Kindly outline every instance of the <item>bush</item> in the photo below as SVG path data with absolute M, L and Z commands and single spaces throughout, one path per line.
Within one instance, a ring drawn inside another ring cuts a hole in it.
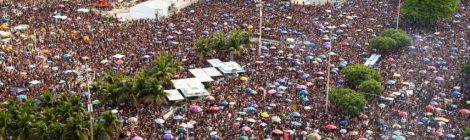
M 375 80 L 368 80 L 361 83 L 358 88 L 360 92 L 366 93 L 368 93 L 364 95 L 369 98 L 369 99 L 374 97 L 374 95 L 380 95 L 380 94 L 384 89 L 384 88 L 381 83 Z
M 375 49 L 376 49 L 381 52 L 386 52 L 392 50 L 400 49 L 407 46 L 411 45 L 412 41 L 412 38 L 406 34 L 406 32 L 402 30 L 390 29 L 389 29 L 382 32 L 379 37 L 373 38 L 370 43 L 372 48 Z
M 386 52 L 395 48 L 396 45 L 397 47 L 397 42 L 392 38 L 388 37 L 384 37 L 380 36 L 380 37 L 373 38 L 370 43 L 370 46 L 374 49 L 378 50 L 380 52 Z
M 347 69 L 342 70 L 342 74 L 344 75 L 346 83 L 350 84 L 354 87 L 355 87 L 359 86 L 362 82 L 373 79 L 371 80 L 381 81 L 381 79 L 382 79 L 380 74 L 377 70 L 367 66 L 360 64 L 354 64 L 356 65 L 352 65 L 345 68 Z
M 354 90 L 342 88 L 332 89 L 330 96 L 329 101 L 336 105 L 341 111 L 343 114 L 348 115 L 353 115 L 357 114 L 362 111 L 363 108 L 367 105 L 367 101 L 363 95 L 356 92 Z
M 440 19 L 448 19 L 452 18 L 452 14 L 457 10 L 459 4 L 458 0 L 408 0 L 404 1 L 403 5 L 400 10 L 403 14 L 403 17 L 405 21 L 415 24 L 422 25 L 428 25 L 437 23 Z
M 464 132 L 464 137 L 470 137 L 470 127 L 467 127 Z
M 462 73 L 466 74 L 469 78 L 470 76 L 470 61 L 465 63 L 461 66 L 462 72 Z

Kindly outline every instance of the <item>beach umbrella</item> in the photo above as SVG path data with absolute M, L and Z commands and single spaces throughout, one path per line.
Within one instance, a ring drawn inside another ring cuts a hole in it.
M 460 92 L 456 91 L 452 92 L 451 96 L 456 98 L 460 98 L 462 94 Z
M 309 133 L 311 134 L 307 135 L 307 140 L 320 140 L 323 138 L 317 133 Z
M 245 126 L 241 128 L 241 130 L 247 132 L 245 131 L 250 131 L 252 129 L 249 127 Z
M 113 62 L 117 63 L 116 64 L 120 65 L 124 63 L 124 61 L 120 59 Z
M 399 116 L 402 117 L 404 117 L 408 115 L 408 113 L 403 111 L 401 111 L 400 113 L 399 111 Z
M 143 140 L 143 138 L 138 136 L 135 136 L 130 139 L 132 140 Z
M 426 107 L 425 105 L 425 109 L 429 111 L 435 110 L 433 109 L 435 108 L 431 105 L 427 105 Z
M 271 132 L 278 135 L 280 135 L 284 133 L 282 130 L 276 129 Z
M 345 129 L 341 129 L 339 132 L 343 134 L 348 132 L 347 131 L 346 129 Z
M 241 79 L 239 80 L 243 81 L 247 81 L 248 79 L 248 78 L 243 76 L 239 78 Z
M 174 115 L 173 119 L 178 120 L 184 119 L 183 118 L 183 116 L 179 115 L 175 116 Z
M 341 119 L 339 122 L 340 125 L 344 126 L 348 124 L 348 121 L 345 119 Z
M 302 125 L 300 122 L 295 121 L 291 123 L 293 124 L 292 125 L 296 127 L 298 127 Z
M 290 115 L 294 117 L 300 117 L 300 113 L 298 112 L 291 112 Z
M 94 105 L 96 105 L 100 104 L 100 100 L 96 100 L 92 101 L 93 106 Z
M 281 118 L 278 116 L 275 116 L 271 117 L 271 120 L 276 123 L 277 123 L 281 122 Z
M 166 140 L 172 140 L 175 138 L 170 134 L 164 134 L 163 139 Z
M 443 136 L 443 133 L 440 131 L 434 131 L 432 134 L 432 135 L 440 137 L 441 136 Z
M 305 90 L 307 87 L 304 85 L 299 85 L 295 87 L 297 88 L 295 89 L 300 90 Z
M 250 139 L 246 136 L 240 136 L 238 140 L 248 140 Z
M 27 99 L 27 96 L 23 94 L 19 95 L 17 95 L 17 98 L 21 100 L 26 99 Z
M 348 133 L 348 135 L 355 136 L 359 134 L 359 132 L 357 131 L 352 131 Z
M 189 109 L 191 112 L 198 112 L 202 111 L 202 108 L 200 106 L 192 105 L 191 105 Z
M 458 111 L 462 114 L 466 115 L 470 114 L 470 110 L 466 109 L 461 109 Z
M 382 109 L 386 107 L 386 105 L 382 103 L 378 105 L 380 109 L 381 107 Z
M 438 121 L 447 122 L 445 123 L 449 122 L 449 119 L 441 117 L 435 117 L 434 120 Z
M 209 110 L 214 111 L 218 111 L 219 109 L 219 107 L 215 106 L 213 106 L 209 108 Z
M 91 93 L 85 92 L 84 92 L 80 95 L 83 97 L 88 97 L 90 94 Z
M 211 96 L 206 96 L 205 99 L 207 101 L 211 101 L 215 100 L 215 97 Z
M 338 128 L 334 125 L 332 124 L 331 124 L 330 124 L 325 127 L 329 130 L 333 130 Z
M 444 81 L 444 78 L 442 77 L 437 77 L 433 80 L 440 81 Z
M 155 123 L 159 124 L 163 124 L 165 121 L 163 119 L 159 118 L 154 120 L 155 122 Z
M 40 81 L 36 80 L 31 80 L 33 81 L 28 82 L 33 85 L 38 85 L 36 84 L 42 83 Z
M 394 80 L 389 80 L 388 79 L 387 84 L 392 85 L 396 83 L 396 81 Z
M 269 94 L 273 94 L 277 92 L 276 90 L 272 89 L 268 91 Z
M 455 135 L 454 134 L 450 134 L 450 133 L 445 136 L 445 137 L 449 139 L 454 139 L 455 137 Z
M 260 116 L 264 118 L 269 118 L 269 114 L 267 112 L 263 112 L 259 114 L 261 115 Z

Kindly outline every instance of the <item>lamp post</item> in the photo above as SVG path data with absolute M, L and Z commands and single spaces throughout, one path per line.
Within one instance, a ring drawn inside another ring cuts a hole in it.
M 93 140 L 93 117 L 92 113 L 93 111 L 93 107 L 91 99 L 90 87 L 89 82 L 90 82 L 89 77 L 90 77 L 88 73 L 88 66 L 89 68 L 87 61 L 88 63 L 89 57 L 85 56 L 81 58 L 85 63 L 86 83 L 87 91 L 88 95 L 87 98 L 88 102 L 87 107 L 90 119 L 89 121 L 90 129 L 90 140 Z
M 262 14 L 263 8 L 263 2 L 264 1 L 260 0 L 260 7 L 259 5 L 260 9 L 260 13 L 259 17 L 260 15 L 259 19 L 260 17 L 259 26 L 259 42 L 258 51 L 258 55 L 261 55 L 261 50 L 262 44 L 261 40 L 262 42 L 262 23 L 263 15 L 262 17 L 263 12 Z
M 397 12 L 398 10 L 397 19 L 396 28 L 398 31 L 399 26 L 400 14 L 401 0 L 397 0 L 399 1 Z
M 334 45 L 331 45 L 328 50 L 327 65 L 328 65 L 327 68 L 327 75 L 326 92 L 326 98 L 325 109 L 325 113 L 328 113 L 329 98 L 330 82 L 330 70 L 331 68 L 330 59 L 331 61 L 330 56 L 331 56 L 330 53 L 333 46 Z M 331 38 L 333 30 L 334 29 L 337 27 L 333 26 L 328 26 L 327 28 L 331 30 L 330 33 L 329 39 L 331 44 L 333 43 L 331 43 L 333 40 Z

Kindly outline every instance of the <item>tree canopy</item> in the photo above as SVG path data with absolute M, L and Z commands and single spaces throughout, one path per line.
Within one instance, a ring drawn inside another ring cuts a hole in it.
M 416 23 L 422 25 L 427 25 L 436 23 L 441 19 L 447 19 L 451 18 L 453 13 L 457 10 L 458 6 L 458 0 L 406 0 L 400 10 L 403 14 L 403 16 L 406 22 L 412 23 Z
M 343 114 L 348 115 L 353 115 L 357 114 L 362 111 L 363 108 L 367 105 L 367 101 L 363 95 L 356 92 L 354 90 L 342 88 L 336 88 L 338 89 L 333 89 L 331 92 L 331 97 L 329 100 L 338 107 Z
M 461 68 L 463 73 L 467 75 L 467 77 L 470 77 L 470 61 L 469 61 L 465 63 L 461 66 Z
M 365 93 L 366 93 L 365 96 L 369 98 L 373 98 L 375 94 L 376 95 L 380 95 L 380 94 L 384 89 L 384 88 L 381 83 L 375 80 L 371 79 L 372 80 L 368 80 L 361 83 L 358 88 L 360 92 Z
M 91 132 L 90 129 L 91 128 L 95 132 L 93 137 L 98 137 L 101 139 L 107 140 L 111 139 L 113 135 L 121 129 L 122 125 L 117 119 L 117 116 L 108 111 L 97 117 L 99 121 L 90 127 L 90 122 L 89 112 L 85 112 L 86 106 L 78 94 L 62 94 L 55 96 L 49 93 L 45 93 L 36 99 L 18 99 L 9 98 L 2 106 L 3 110 L 0 111 L 0 139 L 6 139 L 7 136 L 11 136 L 17 140 L 25 140 L 29 139 L 42 140 L 59 139 L 82 140 L 86 140 L 90 139 Z
M 356 64 L 346 67 L 346 69 L 342 70 L 342 74 L 344 75 L 346 83 L 347 83 L 353 86 L 354 88 L 358 86 L 363 82 L 368 80 L 372 80 L 381 81 L 381 79 L 382 79 L 380 74 L 377 70 L 367 66 L 360 64 Z
M 240 51 L 242 51 L 250 42 L 250 36 L 251 36 L 248 32 L 235 30 L 232 30 L 230 33 L 226 34 L 218 33 L 212 36 L 208 37 L 203 37 L 199 38 L 199 39 L 194 46 L 193 49 L 199 57 L 210 56 L 214 54 L 214 52 L 229 52 L 233 54 L 237 54 L 238 55 Z
M 396 50 L 411 45 L 412 41 L 412 37 L 408 36 L 406 32 L 402 30 L 390 29 L 383 31 L 380 35 L 380 36 L 374 38 L 370 41 L 370 45 L 373 49 L 377 49 L 378 51 L 383 53 L 392 50 Z

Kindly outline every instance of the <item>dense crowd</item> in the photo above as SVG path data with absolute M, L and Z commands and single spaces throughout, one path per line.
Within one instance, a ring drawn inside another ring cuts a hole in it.
M 176 138 L 186 138 L 198 140 L 209 139 L 236 139 L 243 137 L 254 139 L 278 139 L 283 136 L 278 131 L 293 131 L 291 135 L 300 138 L 313 133 L 334 139 L 389 139 L 397 135 L 413 139 L 451 138 L 450 134 L 460 139 L 463 128 L 469 126 L 469 115 L 459 114 L 458 109 L 469 107 L 463 101 L 469 91 L 460 90 L 464 87 L 459 65 L 469 60 L 468 48 L 470 27 L 468 4 L 462 3 L 454 20 L 439 23 L 436 27 L 414 28 L 403 25 L 403 29 L 413 36 L 415 45 L 383 57 L 375 66 L 381 71 L 386 88 L 382 96 L 373 100 L 361 115 L 350 117 L 341 115 L 331 104 L 329 112 L 325 113 L 325 94 L 326 74 L 329 70 L 324 56 L 331 55 L 331 63 L 337 68 L 341 63 L 349 65 L 363 62 L 375 51 L 368 48 L 368 42 L 384 29 L 395 28 L 398 0 L 369 1 L 359 0 L 350 0 L 343 3 L 329 3 L 321 6 L 309 5 L 291 5 L 287 2 L 275 0 L 265 2 L 263 6 L 263 37 L 282 40 L 283 42 L 265 41 L 262 56 L 258 55 L 256 45 L 250 46 L 234 59 L 248 71 L 238 76 L 249 79 L 243 82 L 239 77 L 228 77 L 220 81 L 212 83 L 211 93 L 215 100 L 203 98 L 191 101 L 178 109 L 165 123 L 157 124 L 154 120 L 162 117 L 165 113 L 162 108 L 139 105 L 138 109 L 121 106 L 117 107 L 119 114 L 125 123 L 128 117 L 137 117 L 139 122 L 137 125 L 125 125 L 123 131 L 115 138 L 128 138 L 137 135 L 146 139 L 163 139 L 163 135 L 169 131 Z M 70 1 L 52 0 L 44 3 L 34 1 L 20 2 L 14 6 L 3 7 L 0 11 L 0 16 L 8 16 L 8 24 L 12 27 L 22 24 L 31 26 L 24 31 L 14 31 L 13 40 L 6 43 L 0 43 L 2 48 L 0 75 L 2 100 L 16 92 L 32 97 L 38 96 L 42 91 L 50 91 L 54 93 L 81 93 L 86 92 L 85 72 L 91 73 L 93 79 L 100 78 L 104 71 L 109 70 L 130 75 L 147 66 L 152 62 L 154 56 L 166 51 L 176 52 L 176 59 L 181 59 L 185 68 L 205 67 L 210 64 L 196 56 L 192 47 L 199 37 L 220 32 L 224 33 L 236 29 L 258 33 L 259 9 L 254 1 L 230 0 L 204 1 L 198 2 L 165 19 L 155 20 L 142 20 L 121 22 L 117 19 L 102 16 L 103 9 L 93 9 L 87 13 L 76 12 L 80 8 L 86 8 L 95 3 L 89 0 L 78 0 Z M 336 71 L 332 71 L 329 84 L 334 87 L 343 86 L 343 77 Z M 331 50 L 335 55 L 328 52 L 328 48 L 323 46 L 325 36 L 334 38 Z M 307 98 L 301 97 L 296 88 L 299 85 L 306 85 L 308 93 Z M 125 55 L 122 63 L 115 63 L 112 56 L 118 54 Z M 190 106 L 202 106 L 203 112 L 191 112 Z M 189 71 L 180 71 L 178 77 L 190 77 Z M 391 100 L 384 99 L 395 92 L 402 93 Z M 296 43 L 289 45 L 283 41 L 292 37 Z M 438 111 L 427 111 L 425 107 L 431 104 Z M 225 54 L 217 54 L 213 57 L 228 60 Z M 281 122 L 273 122 L 271 116 L 279 116 Z M 446 118 L 445 124 L 438 123 L 437 117 Z M 450 95 L 454 92 L 461 92 L 462 96 L 454 97 Z M 259 94 L 245 93 L 248 87 Z M 259 115 L 264 111 L 271 117 L 264 118 Z M 66 20 L 52 17 L 58 15 L 67 16 Z M 103 104 L 98 110 L 112 109 Z M 90 58 L 88 62 L 80 60 L 85 56 Z M 410 115 L 400 116 L 398 112 L 406 112 Z M 327 125 L 335 125 L 337 129 L 326 128 Z M 41 84 L 31 84 L 32 80 L 38 80 Z M 218 111 L 211 111 L 210 107 L 219 107 Z M 423 124 L 425 118 L 430 119 L 430 123 Z M 406 94 L 406 90 L 412 90 L 414 94 Z M 275 93 L 262 93 L 275 89 Z M 323 61 L 312 60 L 310 56 Z M 440 76 L 445 80 L 435 80 Z M 190 122 L 193 127 L 185 126 Z M 278 89 L 281 85 L 286 89 Z

